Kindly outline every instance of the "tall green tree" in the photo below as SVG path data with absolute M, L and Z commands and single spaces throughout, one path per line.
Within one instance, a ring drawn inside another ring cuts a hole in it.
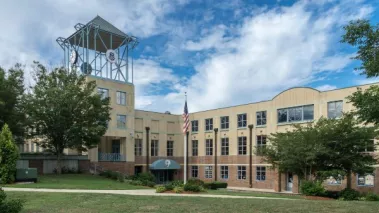
M 25 116 L 22 103 L 22 98 L 24 91 L 24 75 L 23 66 L 20 64 L 16 64 L 15 66 L 6 71 L 0 67 L 0 129 L 7 123 L 17 142 L 22 142 L 24 138 Z
M 0 183 L 10 183 L 14 182 L 15 178 L 16 168 L 16 163 L 19 157 L 18 149 L 17 148 L 14 142 L 12 134 L 7 124 L 5 124 L 2 129 L 1 133 L 0 134 Z
M 28 119 L 30 123 L 30 137 L 36 141 L 44 148 L 57 156 L 57 172 L 61 173 L 61 158 L 65 148 L 76 149 L 80 151 L 85 151 L 97 145 L 100 141 L 100 137 L 105 134 L 107 127 L 107 123 L 110 119 L 110 112 L 109 99 L 102 99 L 96 92 L 96 83 L 93 81 L 86 81 L 85 76 L 73 71 L 68 72 L 65 68 L 57 68 L 49 73 L 44 66 L 36 61 L 36 75 L 35 79 L 36 83 L 31 92 L 25 96 L 25 103 Z

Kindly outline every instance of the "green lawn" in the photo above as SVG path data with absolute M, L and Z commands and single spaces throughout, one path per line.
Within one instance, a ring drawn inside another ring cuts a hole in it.
M 98 176 L 89 175 L 85 174 L 66 174 L 62 175 L 47 175 L 39 176 L 37 183 L 29 184 L 16 184 L 6 185 L 6 187 L 29 188 L 39 188 L 62 189 L 96 189 L 100 190 L 105 189 L 121 190 L 140 189 L 145 189 L 148 187 L 129 185 L 131 184 L 124 183 Z
M 255 192 L 245 191 L 247 192 L 241 191 L 242 192 L 235 191 L 231 191 L 220 189 L 218 190 L 208 190 L 207 193 L 210 194 L 225 195 L 240 196 L 244 196 L 263 197 L 268 197 L 281 198 L 300 199 L 305 199 L 305 197 L 300 195 L 290 195 L 282 193 L 269 193 L 259 192 Z
M 37 212 L 41 213 L 60 212 L 85 213 L 106 212 L 163 212 L 167 213 L 188 212 L 199 212 L 203 213 L 210 212 L 225 213 L 240 212 L 244 212 L 265 213 L 270 212 L 293 213 L 309 213 L 313 212 L 322 213 L 354 213 L 358 212 L 371 213 L 379 213 L 379 202 L 368 202 L 358 201 L 354 202 L 338 201 L 322 201 L 300 200 L 272 200 L 250 199 L 232 199 L 210 198 L 170 197 L 132 196 L 97 194 L 81 194 L 46 193 L 32 192 L 28 193 L 22 192 L 7 192 L 9 198 L 20 198 L 25 200 L 25 207 L 23 212 Z

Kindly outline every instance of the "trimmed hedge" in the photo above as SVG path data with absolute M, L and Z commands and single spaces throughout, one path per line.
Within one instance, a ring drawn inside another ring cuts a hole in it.
M 186 182 L 189 184 L 203 186 L 204 187 L 205 186 L 205 182 L 199 179 L 193 178 L 190 179 Z
M 305 181 L 304 180 L 301 184 L 300 189 L 301 193 L 306 195 L 309 196 L 324 196 L 326 195 L 326 191 L 321 182 Z
M 358 200 L 360 197 L 360 193 L 357 191 L 353 189 L 350 189 L 346 188 L 340 192 L 340 198 L 343 198 L 341 199 L 349 201 L 354 200 Z
M 227 188 L 228 184 L 225 182 L 211 182 L 209 183 L 205 183 L 205 188 L 209 189 L 214 190 L 221 188 Z
M 198 185 L 190 184 L 191 183 L 186 183 L 184 186 L 184 191 L 199 192 L 203 191 L 202 190 L 202 186 Z

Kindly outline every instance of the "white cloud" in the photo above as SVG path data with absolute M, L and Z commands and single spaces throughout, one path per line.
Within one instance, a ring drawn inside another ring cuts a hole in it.
M 375 77 L 377 78 L 371 78 L 356 80 L 355 83 L 359 85 L 367 84 L 378 83 L 379 81 L 379 77 Z
M 325 84 L 326 85 L 322 85 L 315 88 L 320 91 L 325 91 L 337 89 L 337 86 Z

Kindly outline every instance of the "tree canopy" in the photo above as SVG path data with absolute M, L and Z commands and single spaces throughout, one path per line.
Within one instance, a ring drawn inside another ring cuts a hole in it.
M 16 162 L 19 157 L 18 149 L 17 148 L 13 140 L 12 134 L 7 124 L 5 124 L 2 129 L 0 133 L 0 183 L 10 183 L 14 182 L 15 178 L 16 168 Z

